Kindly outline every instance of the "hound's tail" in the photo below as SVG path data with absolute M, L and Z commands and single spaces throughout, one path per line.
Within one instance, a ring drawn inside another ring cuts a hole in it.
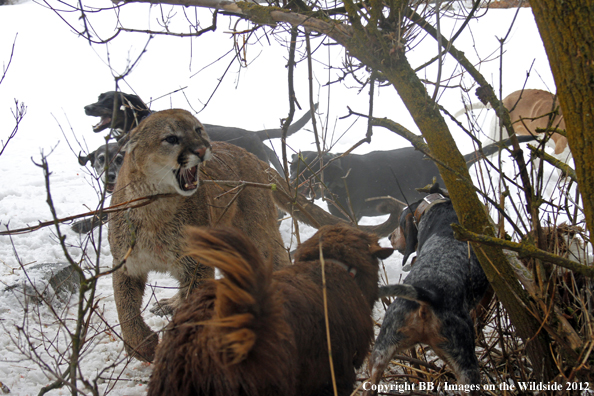
M 276 291 L 276 285 L 272 280 L 272 263 L 264 261 L 263 257 L 250 240 L 239 230 L 228 227 L 218 228 L 188 228 L 188 254 L 199 263 L 220 269 L 224 277 L 216 281 L 216 296 L 212 318 L 203 324 L 216 327 L 216 331 L 212 332 L 221 362 L 225 365 L 231 365 L 239 363 L 245 359 L 256 343 L 274 341 L 268 334 L 286 334 L 286 323 L 282 317 L 282 303 Z
M 379 298 L 393 296 L 422 303 L 426 303 L 435 306 L 439 305 L 439 302 L 435 293 L 431 291 L 419 287 L 406 284 L 396 284 L 392 285 L 382 286 L 379 289 Z
M 300 119 L 290 125 L 287 132 L 287 138 L 293 134 L 298 131 L 302 128 L 308 123 L 311 118 L 311 112 L 307 111 Z M 262 142 L 269 139 L 282 138 L 282 129 L 277 129 L 262 130 L 255 132 Z M 314 110 L 317 110 L 318 105 L 317 102 L 314 106 Z

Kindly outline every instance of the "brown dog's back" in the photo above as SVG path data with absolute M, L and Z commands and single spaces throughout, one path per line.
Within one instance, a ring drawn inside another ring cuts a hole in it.
M 333 395 L 324 316 L 321 271 L 319 266 L 303 266 L 298 263 L 288 271 L 282 270 L 277 272 L 275 277 L 281 285 L 282 294 L 287 298 L 285 319 L 293 330 L 298 352 L 296 378 L 298 395 Z M 326 270 L 328 316 L 330 328 L 333 363 L 335 376 L 339 395 L 350 395 L 355 381 L 355 369 L 361 366 L 373 340 L 373 322 L 371 316 L 371 308 L 361 292 L 352 288 L 353 284 L 345 280 L 342 268 L 333 268 L 328 263 Z
M 333 394 L 324 319 L 322 272 L 320 255 L 324 258 L 327 295 L 328 318 L 335 378 L 339 395 L 351 395 L 356 377 L 355 369 L 359 368 L 365 359 L 374 335 L 373 330 L 372 309 L 378 293 L 378 258 L 387 258 L 394 249 L 379 247 L 377 237 L 348 226 L 324 226 L 314 236 L 300 245 L 295 253 L 295 264 L 278 271 L 273 274 L 285 296 L 285 318 L 293 330 L 299 356 L 299 364 L 297 382 L 298 394 L 303 395 Z

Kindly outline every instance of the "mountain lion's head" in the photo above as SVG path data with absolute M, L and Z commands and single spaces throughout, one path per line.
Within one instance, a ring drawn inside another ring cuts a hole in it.
M 184 196 L 190 196 L 196 191 L 199 185 L 199 168 L 201 163 L 212 158 L 212 151 L 209 138 L 203 125 L 188 111 L 179 109 L 173 109 L 153 113 L 142 121 L 137 128 L 131 131 L 131 137 L 126 147 L 129 172 L 141 174 L 144 180 L 161 193 L 176 192 Z

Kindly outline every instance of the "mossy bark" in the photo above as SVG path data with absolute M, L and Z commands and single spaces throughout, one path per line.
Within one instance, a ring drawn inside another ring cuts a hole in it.
M 594 87 L 594 2 L 590 0 L 532 0 L 531 3 L 536 22 L 547 53 L 556 85 L 558 97 L 567 128 L 567 137 L 574 159 L 579 188 L 583 199 L 587 228 L 591 235 L 594 230 Z

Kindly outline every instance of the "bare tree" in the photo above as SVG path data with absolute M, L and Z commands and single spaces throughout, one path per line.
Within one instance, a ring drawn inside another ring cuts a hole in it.
M 8 135 L 7 140 L 0 140 L 0 155 L 3 154 L 8 144 L 16 135 L 18 131 L 20 124 L 24 117 L 26 113 L 26 107 L 23 103 L 19 103 L 18 99 L 14 99 L 15 107 L 12 111 L 13 116 L 15 120 L 15 125 L 12 131 Z M 0 85 L 6 77 L 11 64 L 13 59 L 16 43 L 17 36 L 15 36 L 12 47 L 8 62 L 7 64 L 3 65 L 3 70 L 2 75 L 0 79 Z

